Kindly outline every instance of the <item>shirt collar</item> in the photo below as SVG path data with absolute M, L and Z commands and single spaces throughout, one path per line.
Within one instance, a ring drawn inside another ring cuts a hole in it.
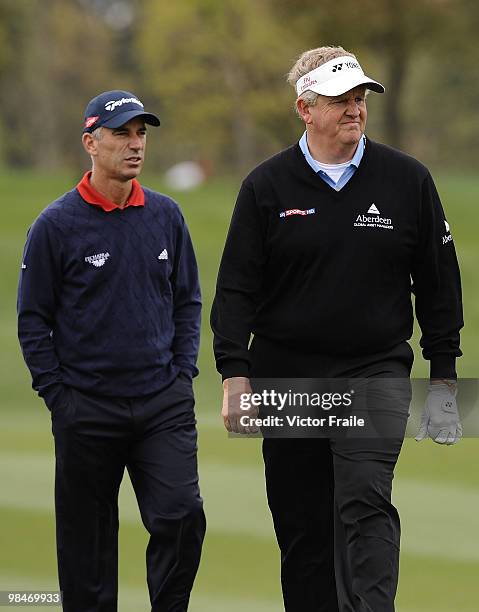
M 132 180 L 132 188 L 128 200 L 123 207 L 118 206 L 118 205 L 105 197 L 96 190 L 95 190 L 91 184 L 90 179 L 92 172 L 88 171 L 84 175 L 80 182 L 78 183 L 77 188 L 82 198 L 89 204 L 100 207 L 106 212 L 110 212 L 117 209 L 125 208 L 131 206 L 144 206 L 145 202 L 145 198 L 144 193 L 139 182 L 135 179 Z
M 308 163 L 313 169 L 317 174 L 321 169 L 317 161 L 311 155 L 307 142 L 307 132 L 306 130 L 299 141 L 299 145 Z M 363 135 L 360 140 L 356 149 L 355 153 L 348 166 L 353 166 L 358 168 L 363 156 L 365 147 L 365 136 Z

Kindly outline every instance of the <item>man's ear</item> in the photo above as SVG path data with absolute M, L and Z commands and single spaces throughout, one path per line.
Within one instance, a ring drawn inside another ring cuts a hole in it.
M 298 111 L 299 116 L 302 118 L 306 125 L 312 122 L 312 119 L 310 111 L 310 107 L 303 99 L 299 98 L 296 102 L 296 106 Z
M 97 145 L 97 141 L 94 136 L 90 133 L 87 132 L 82 135 L 82 143 L 85 150 L 88 155 L 96 155 Z

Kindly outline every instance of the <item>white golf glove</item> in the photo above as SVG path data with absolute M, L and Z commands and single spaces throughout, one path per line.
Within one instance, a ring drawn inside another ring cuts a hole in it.
M 433 439 L 436 443 L 450 445 L 457 443 L 461 438 L 463 433 L 456 402 L 457 388 L 451 387 L 445 383 L 429 384 L 429 391 L 422 414 L 420 428 L 418 434 L 415 439 L 419 442 L 427 437 Z

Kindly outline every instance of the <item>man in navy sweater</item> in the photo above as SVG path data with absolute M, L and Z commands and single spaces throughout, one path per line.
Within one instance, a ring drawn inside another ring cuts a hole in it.
M 93 165 L 77 186 L 46 207 L 30 228 L 25 247 L 18 293 L 18 332 L 23 354 L 32 375 L 33 385 L 51 411 L 56 457 L 55 495 L 59 581 L 63 597 L 63 609 L 69 612 L 113 612 L 117 610 L 118 493 L 125 466 L 130 474 L 144 524 L 151 536 L 146 553 L 147 576 L 152 612 L 181 612 L 187 610 L 189 597 L 199 563 L 205 524 L 197 471 L 197 440 L 192 379 L 198 372 L 196 362 L 199 344 L 201 299 L 195 256 L 187 227 L 177 204 L 171 198 L 142 187 L 136 179 L 144 163 L 147 125 L 159 126 L 159 118 L 145 110 L 139 99 L 130 92 L 116 90 L 102 93 L 91 100 L 86 109 L 82 141 Z
M 292 386 L 296 379 L 312 379 L 361 389 L 361 403 L 354 400 L 353 409 L 369 420 L 366 437 L 351 427 L 345 436 L 311 428 L 305 438 L 293 437 L 282 420 L 272 431 L 262 428 L 267 494 L 281 555 L 283 596 L 286 612 L 393 612 L 398 575 L 400 527 L 398 514 L 391 502 L 392 477 L 405 432 L 410 396 L 409 377 L 414 356 L 408 343 L 413 327 L 412 291 L 416 296 L 415 310 L 422 332 L 423 356 L 430 361 L 431 382 L 418 439 L 430 437 L 437 443 L 454 444 L 462 435 L 455 398 L 456 357 L 460 356 L 459 331 L 463 324 L 460 279 L 452 235 L 432 179 L 427 169 L 412 157 L 366 138 L 366 90 L 383 93 L 384 86 L 365 75 L 355 56 L 340 47 L 323 47 L 302 53 L 288 77 L 296 92 L 296 109 L 306 128 L 299 142 L 259 165 L 242 181 L 220 267 L 211 320 L 215 336 L 216 363 L 224 382 L 223 418 L 227 431 L 242 433 L 253 431 L 261 422 L 251 409 L 251 393 L 259 379 L 282 379 Z

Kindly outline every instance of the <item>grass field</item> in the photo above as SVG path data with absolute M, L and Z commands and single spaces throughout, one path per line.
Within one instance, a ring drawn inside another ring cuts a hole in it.
M 202 562 L 192 598 L 191 612 L 278 612 L 282 609 L 279 585 L 279 560 L 265 499 L 259 439 L 227 439 L 219 415 L 221 385 L 214 369 L 208 320 L 217 267 L 238 184 L 237 180 L 213 182 L 194 192 L 177 196 L 189 225 L 197 251 L 205 304 L 200 362 L 201 376 L 196 380 L 197 413 L 200 435 L 200 479 L 209 524 Z M 0 235 L 0 378 L 2 393 L 2 416 L 0 432 L 0 589 L 56 589 L 53 501 L 53 446 L 48 411 L 30 389 L 30 380 L 16 341 L 15 294 L 22 247 L 29 224 L 45 205 L 72 186 L 79 177 L 0 172 L 0 190 L 3 208 Z M 440 447 L 428 441 L 419 444 L 407 439 L 397 469 L 394 490 L 403 525 L 400 583 L 397 608 L 399 612 L 472 612 L 478 609 L 479 583 L 479 441 L 469 437 L 455 447 Z M 479 348 L 478 223 L 479 180 L 468 177 L 441 176 L 437 181 L 454 236 L 462 268 L 466 323 L 462 338 L 464 355 L 458 364 L 461 377 L 478 377 Z M 146 534 L 142 528 L 130 484 L 125 480 L 121 492 L 120 569 L 120 611 L 139 612 L 148 610 L 144 556 Z M 421 359 L 414 339 L 416 355 L 415 376 L 426 376 L 428 366 Z M 143 183 L 162 191 L 158 180 L 147 176 Z

